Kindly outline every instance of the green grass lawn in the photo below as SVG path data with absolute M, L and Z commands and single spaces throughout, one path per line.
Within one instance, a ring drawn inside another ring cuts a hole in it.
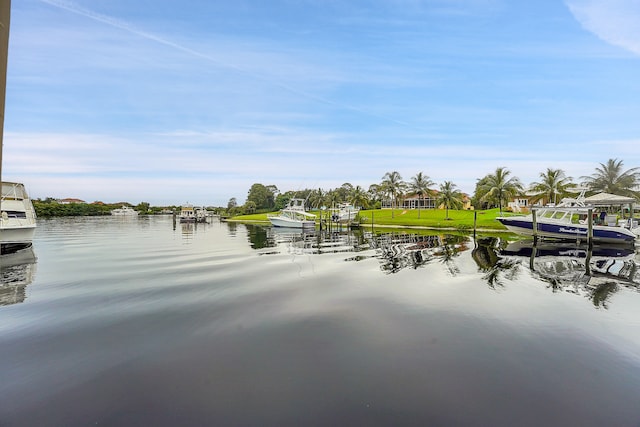
M 474 224 L 474 213 L 477 214 L 477 221 L 476 225 L 477 229 L 484 229 L 505 230 L 504 226 L 498 222 L 495 218 L 500 215 L 499 210 L 495 209 L 480 211 L 458 210 L 448 210 L 449 219 L 446 219 L 446 210 L 420 210 L 420 218 L 418 218 L 418 210 L 414 210 L 390 209 L 384 209 L 380 210 L 361 210 L 359 214 L 360 225 L 371 224 L 372 220 L 375 225 L 406 226 L 415 226 L 441 228 L 451 228 L 463 230 L 467 229 L 472 231 Z M 256 214 L 252 215 L 243 215 L 230 218 L 230 220 L 236 221 L 257 222 L 268 222 L 267 214 Z M 319 212 L 312 212 L 317 215 Z

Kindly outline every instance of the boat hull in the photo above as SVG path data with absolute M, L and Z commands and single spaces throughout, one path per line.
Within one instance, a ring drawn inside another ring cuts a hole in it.
M 551 222 L 538 221 L 536 233 L 538 237 L 562 240 L 587 240 L 588 236 L 588 226 L 581 224 L 553 223 Z M 612 226 L 593 226 L 593 234 L 592 238 L 594 242 L 609 243 L 633 243 L 637 236 L 631 231 L 622 227 Z M 508 217 L 496 218 L 510 231 L 517 234 L 529 236 L 533 236 L 533 222 L 530 218 Z
M 0 227 L 0 253 L 4 254 L 7 253 L 11 253 L 24 248 L 31 246 L 35 232 L 36 227 L 34 226 L 14 227 L 8 228 Z
M 315 221 L 307 220 L 296 220 L 284 217 L 268 217 L 272 225 L 277 227 L 296 228 L 311 228 L 315 227 Z

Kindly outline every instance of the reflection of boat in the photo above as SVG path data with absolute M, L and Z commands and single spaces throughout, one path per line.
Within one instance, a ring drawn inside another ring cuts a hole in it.
M 558 206 L 541 208 L 536 210 L 536 232 L 539 237 L 565 240 L 586 240 L 589 232 L 588 216 L 589 210 L 594 211 L 593 207 L 585 206 L 582 195 L 577 199 L 564 199 Z M 636 227 L 632 230 L 618 225 L 616 216 L 610 216 L 605 213 L 602 217 L 602 224 L 592 224 L 593 242 L 609 243 L 634 242 L 640 229 L 640 227 Z M 526 216 L 514 216 L 497 218 L 508 230 L 517 234 L 532 236 L 534 232 L 534 220 L 533 213 Z
M 304 228 L 315 227 L 315 215 L 307 212 L 304 206 L 306 201 L 303 199 L 297 199 L 295 198 L 290 200 L 286 208 L 282 209 L 277 215 L 268 215 L 268 218 L 273 226 L 293 228 Z
M 120 208 L 114 209 L 111 211 L 111 215 L 114 216 L 122 216 L 131 217 L 138 216 L 138 212 L 128 206 L 124 205 Z
M 559 242 L 539 242 L 535 244 L 531 241 L 516 241 L 508 244 L 504 249 L 500 250 L 500 255 L 529 257 L 534 256 L 537 258 L 544 257 L 564 257 L 585 258 L 589 257 L 592 261 L 598 258 L 631 258 L 635 253 L 634 248 L 626 246 L 604 245 L 593 245 L 590 249 L 588 245 L 581 245 Z
M 504 249 L 496 249 L 499 256 L 498 262 L 491 268 L 491 272 L 503 272 L 506 276 L 510 271 L 516 277 L 523 265 L 527 265 L 534 276 L 550 284 L 554 292 L 562 290 L 569 293 L 586 296 L 598 307 L 607 307 L 609 298 L 622 287 L 636 288 L 640 283 L 640 266 L 636 263 L 634 249 L 609 245 L 593 246 L 546 242 L 542 244 L 530 241 L 510 243 Z
M 32 203 L 22 183 L 2 182 L 1 188 L 0 207 L 0 253 L 5 253 L 19 250 L 31 245 L 35 231 L 36 225 L 36 214 Z
M 26 297 L 26 286 L 32 283 L 35 273 L 36 258 L 32 246 L 28 248 L 0 256 L 0 306 L 8 305 L 23 302 Z

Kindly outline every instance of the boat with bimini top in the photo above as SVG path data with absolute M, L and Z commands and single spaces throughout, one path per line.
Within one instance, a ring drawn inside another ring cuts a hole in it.
M 535 209 L 535 217 L 534 212 L 525 216 L 504 216 L 495 218 L 511 232 L 522 235 L 561 240 L 587 240 L 589 236 L 589 226 L 591 229 L 593 242 L 604 243 L 633 243 L 640 234 L 640 227 L 637 222 L 630 218 L 620 225 L 617 216 L 609 214 L 604 210 L 591 205 L 586 205 L 583 191 L 578 198 L 565 198 L 556 206 L 547 206 Z M 593 215 L 590 223 L 589 213 Z
M 307 212 L 305 208 L 305 200 L 294 198 L 290 200 L 288 205 L 277 214 L 272 214 L 267 216 L 272 225 L 278 227 L 301 228 L 310 228 L 315 227 L 315 221 L 316 215 Z

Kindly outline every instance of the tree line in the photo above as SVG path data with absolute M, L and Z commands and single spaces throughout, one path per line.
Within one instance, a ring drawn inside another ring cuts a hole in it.
M 463 194 L 452 181 L 445 181 L 437 186 L 424 172 L 419 172 L 406 182 L 398 171 L 386 172 L 379 183 L 371 184 L 366 190 L 360 186 L 346 183 L 335 189 L 325 190 L 320 188 L 281 192 L 273 185 L 253 184 L 249 190 L 245 204 L 240 206 L 235 198 L 230 199 L 226 211 L 231 215 L 267 212 L 283 209 L 291 198 L 304 198 L 309 208 L 331 207 L 339 203 L 347 202 L 365 209 L 380 209 L 384 200 L 391 203 L 391 207 L 400 206 L 403 199 L 407 197 L 417 197 L 423 201 L 428 197 L 433 198 L 437 206 L 442 206 L 446 209 L 460 209 L 467 198 L 476 209 L 503 208 L 516 197 L 525 196 L 533 203 L 557 203 L 565 197 L 576 195 L 580 188 L 588 190 L 589 194 L 603 192 L 632 197 L 640 201 L 640 170 L 636 167 L 624 171 L 624 161 L 617 159 L 610 159 L 604 163 L 600 163 L 593 174 L 580 177 L 575 181 L 561 169 L 548 168 L 539 174 L 539 180 L 525 187 L 521 181 L 507 167 L 499 167 L 494 171 L 477 180 L 473 196 Z

